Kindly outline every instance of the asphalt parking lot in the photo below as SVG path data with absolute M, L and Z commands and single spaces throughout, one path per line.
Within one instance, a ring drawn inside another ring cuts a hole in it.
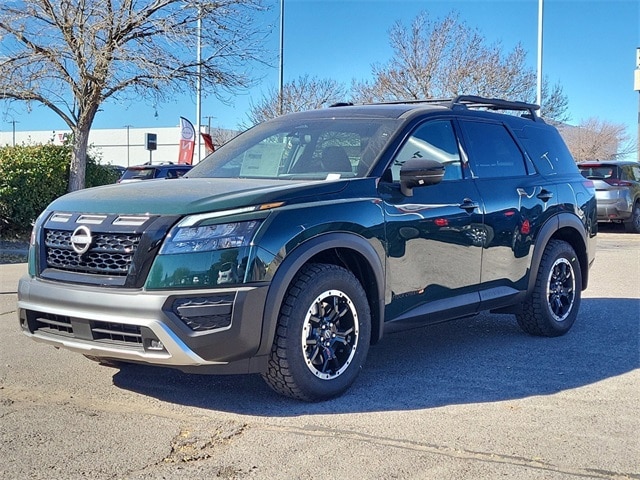
M 246 479 L 314 479 L 323 477 L 361 479 L 640 479 L 640 237 L 609 227 L 600 232 L 596 261 L 576 325 L 566 336 L 551 339 L 531 337 L 521 332 L 511 316 L 486 314 L 441 325 L 389 335 L 371 349 L 366 366 L 353 388 L 337 400 L 316 404 L 300 403 L 277 396 L 256 376 L 199 377 L 165 369 L 130 365 L 119 370 L 98 365 L 81 356 L 30 341 L 19 332 L 15 310 L 17 278 L 27 269 L 24 264 L 0 265 L 0 478 L 5 479 Z

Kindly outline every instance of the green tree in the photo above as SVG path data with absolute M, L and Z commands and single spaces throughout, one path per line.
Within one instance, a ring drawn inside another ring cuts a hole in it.
M 72 148 L 68 145 L 47 145 L 21 145 L 13 147 L 8 146 L 0 148 L 0 205 L 0 232 L 22 234 L 29 232 L 32 223 L 51 201 L 67 193 Z M 118 174 L 108 166 L 99 165 L 89 156 L 87 166 L 87 186 L 95 186 L 113 183 L 117 180 Z

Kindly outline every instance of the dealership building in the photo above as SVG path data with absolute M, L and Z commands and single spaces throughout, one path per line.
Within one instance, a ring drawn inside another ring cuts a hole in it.
M 180 144 L 180 126 L 168 127 L 140 128 L 127 127 L 115 129 L 91 129 L 89 136 L 90 154 L 102 164 L 120 165 L 125 167 L 147 163 L 164 163 L 169 162 L 178 163 Z M 57 130 L 55 131 L 0 131 L 0 146 L 31 145 L 52 143 L 61 146 L 72 132 L 68 130 Z M 156 150 L 147 150 L 147 139 L 156 134 Z M 230 138 L 236 133 L 232 131 L 223 130 L 218 137 Z M 202 159 L 206 155 L 204 144 L 201 139 L 200 151 Z M 194 157 L 194 163 L 198 162 L 197 148 Z M 214 145 L 222 142 L 216 142 L 214 137 Z

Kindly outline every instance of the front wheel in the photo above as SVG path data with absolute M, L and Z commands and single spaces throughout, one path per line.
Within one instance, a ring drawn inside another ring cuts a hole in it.
M 279 320 L 267 371 L 262 377 L 279 394 L 306 401 L 318 401 L 341 395 L 353 383 L 366 359 L 371 333 L 370 310 L 365 292 L 357 279 L 350 271 L 336 265 L 308 264 L 297 274 L 288 290 L 280 310 Z
M 580 264 L 573 248 L 567 242 L 558 240 L 551 240 L 546 247 L 540 263 L 533 292 L 523 304 L 521 313 L 516 316 L 519 326 L 526 332 L 533 335 L 553 337 L 562 335 L 569 331 L 575 321 L 580 306 L 582 281 Z

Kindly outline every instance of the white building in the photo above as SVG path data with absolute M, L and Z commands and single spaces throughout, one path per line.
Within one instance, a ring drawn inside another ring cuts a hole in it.
M 150 161 L 153 163 L 178 162 L 180 139 L 180 129 L 178 125 L 174 127 L 138 128 L 128 127 L 116 129 L 91 129 L 89 136 L 90 154 L 95 158 L 99 159 L 101 164 L 109 164 L 125 166 L 143 164 Z M 52 143 L 58 145 L 62 145 L 71 132 L 70 130 L 60 130 L 58 131 L 0 131 L 0 146 L 25 145 Z M 146 136 L 149 132 L 157 135 L 157 148 L 154 152 L 146 149 Z M 201 140 L 201 158 L 206 157 L 204 144 Z M 198 155 L 196 148 L 193 164 L 197 163 Z

